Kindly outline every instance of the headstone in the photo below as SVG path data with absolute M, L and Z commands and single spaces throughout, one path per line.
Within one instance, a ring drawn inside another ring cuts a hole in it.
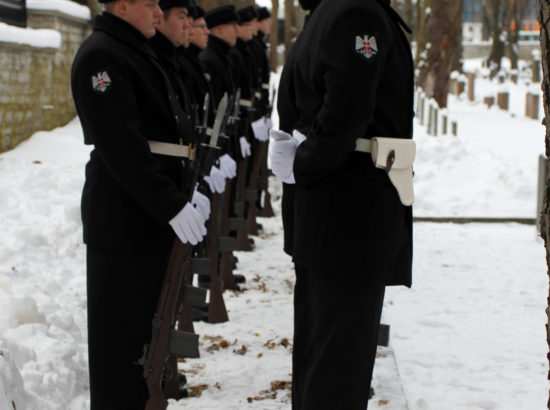
M 475 74 L 473 73 L 469 73 L 467 74 L 468 82 L 468 100 L 472 102 L 475 100 Z
M 526 108 L 525 113 L 526 117 L 537 120 L 539 119 L 539 104 L 540 106 L 539 99 L 539 95 L 531 92 L 528 92 L 526 96 Z
M 457 136 L 458 126 L 457 121 L 452 121 L 451 126 L 451 131 L 452 135 L 456 137 Z
M 443 135 L 447 135 L 448 133 L 448 116 L 445 114 L 443 114 L 442 117 L 442 133 Z
M 487 96 L 485 97 L 484 98 L 484 104 L 485 104 L 490 108 L 494 105 L 495 101 L 495 98 L 492 96 Z
M 507 91 L 502 91 L 497 94 L 497 104 L 500 109 L 508 111 L 509 107 L 509 92 Z

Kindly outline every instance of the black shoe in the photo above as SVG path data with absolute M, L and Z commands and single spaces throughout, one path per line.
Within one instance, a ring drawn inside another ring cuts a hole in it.
M 373 388 L 371 386 L 370 388 L 369 395 L 368 399 L 370 400 L 375 394 L 375 392 Z
M 234 274 L 234 278 L 237 284 L 238 283 L 242 283 L 246 282 L 246 277 L 244 275 L 240 274 Z

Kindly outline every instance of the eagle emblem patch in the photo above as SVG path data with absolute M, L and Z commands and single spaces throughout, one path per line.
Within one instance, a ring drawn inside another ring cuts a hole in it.
M 107 72 L 105 71 L 98 73 L 97 76 L 92 76 L 92 83 L 94 91 L 102 93 L 104 93 L 107 91 L 111 84 L 111 80 Z
M 355 51 L 361 56 L 370 61 L 374 57 L 378 54 L 378 47 L 377 42 L 375 36 L 364 35 L 364 37 L 356 36 L 355 47 Z

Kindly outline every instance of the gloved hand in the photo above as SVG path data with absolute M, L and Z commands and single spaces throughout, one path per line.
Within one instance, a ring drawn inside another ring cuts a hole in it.
M 199 212 L 205 221 L 209 219 L 210 213 L 211 211 L 210 200 L 196 189 L 195 189 L 191 203 Z
M 269 139 L 269 135 L 265 125 L 264 117 L 263 117 L 251 123 L 253 133 L 255 138 L 260 141 L 263 142 L 267 141 Z
M 289 134 L 285 132 L 277 130 L 270 130 L 271 141 L 269 147 L 269 156 L 272 172 L 283 182 L 289 184 L 294 184 L 293 165 L 295 155 L 299 142 Z
M 251 146 L 249 142 L 247 141 L 246 137 L 242 136 L 239 140 L 240 141 L 241 153 L 243 158 L 245 158 L 251 155 Z
M 234 178 L 237 174 L 237 165 L 235 161 L 227 154 L 223 154 L 219 159 L 221 172 L 225 175 L 225 177 L 230 179 Z
M 190 243 L 194 246 L 203 239 L 207 232 L 205 225 L 204 226 L 205 221 L 198 210 L 188 202 L 180 212 L 173 218 L 169 222 L 176 234 L 183 243 Z
M 209 176 L 204 177 L 204 179 L 208 184 L 212 193 L 223 193 L 225 189 L 225 176 L 216 166 L 212 166 Z

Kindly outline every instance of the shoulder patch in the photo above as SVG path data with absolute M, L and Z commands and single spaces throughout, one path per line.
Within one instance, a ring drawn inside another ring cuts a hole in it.
M 372 61 L 376 57 L 378 53 L 378 46 L 376 37 L 377 36 L 373 35 L 366 34 L 361 36 L 357 35 L 355 41 L 355 51 L 358 55 L 362 57 L 368 61 Z
M 99 93 L 104 93 L 108 90 L 111 85 L 111 80 L 106 70 L 102 72 L 100 72 L 96 75 L 92 75 L 92 86 L 94 90 L 95 91 Z

